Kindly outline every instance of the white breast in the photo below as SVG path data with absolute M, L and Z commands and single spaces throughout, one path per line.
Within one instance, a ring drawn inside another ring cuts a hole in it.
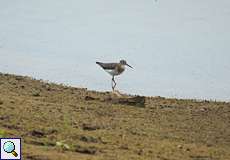
M 113 76 L 119 75 L 120 73 L 119 74 L 117 70 L 105 70 L 106 72 Z

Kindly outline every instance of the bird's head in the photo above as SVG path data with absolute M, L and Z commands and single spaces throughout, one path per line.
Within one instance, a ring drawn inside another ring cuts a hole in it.
M 120 64 L 125 65 L 131 68 L 134 68 L 128 64 L 127 63 L 125 60 L 120 60 Z

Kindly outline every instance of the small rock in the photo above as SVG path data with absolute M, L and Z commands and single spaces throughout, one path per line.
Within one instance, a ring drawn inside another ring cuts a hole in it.
M 37 130 L 32 130 L 31 133 L 31 135 L 36 137 L 40 138 L 45 136 L 45 133 L 43 131 Z
M 78 145 L 75 147 L 75 152 L 77 152 L 85 154 L 89 154 L 93 155 L 96 154 L 96 153 L 98 149 L 96 147 L 92 146 L 88 147 L 85 147 Z
M 21 85 L 20 88 L 24 89 L 26 87 L 23 85 Z
M 26 140 L 26 143 L 39 146 L 54 146 L 56 145 L 52 142 L 47 142 L 35 140 Z
M 0 105 L 4 104 L 3 103 L 2 99 L 1 101 L 0 99 Z
M 2 115 L 4 116 L 0 116 L 0 120 L 9 120 L 10 118 L 10 116 L 6 115 Z
M 102 128 L 100 126 L 91 124 L 85 124 L 85 122 L 82 126 L 82 129 L 85 130 L 91 131 L 96 130 Z
M 144 152 L 143 149 L 141 149 L 136 153 L 139 155 L 143 155 Z
M 89 136 L 82 136 L 81 135 L 80 140 L 86 142 L 90 142 L 97 143 L 99 140 L 96 138 Z
M 65 150 L 70 150 L 70 146 L 69 145 L 59 141 L 57 143 L 56 141 L 56 146 L 59 147 L 60 147 Z
M 17 130 L 21 128 L 20 127 L 19 125 L 11 124 L 3 124 L 2 126 L 6 128 L 11 129 Z
M 141 96 L 134 96 L 136 97 L 125 98 L 127 97 L 123 98 L 122 97 L 120 98 L 112 98 L 111 100 L 107 99 L 105 100 L 111 102 L 114 104 L 130 105 L 131 106 L 141 107 L 144 108 L 145 106 L 145 97 Z
M 147 151 L 151 154 L 154 152 L 151 150 Z
M 206 108 L 201 108 L 200 111 L 203 112 L 208 111 L 208 109 Z
M 22 76 L 21 76 L 16 76 L 15 79 L 19 81 L 24 79 L 23 78 Z
M 90 96 L 86 96 L 85 99 L 86 101 L 95 100 L 95 98 Z
M 10 103 L 14 104 L 16 102 L 14 100 L 10 100 Z
M 68 144 L 64 144 L 63 147 L 68 150 L 70 150 L 70 148 Z
M 42 87 L 46 89 L 47 91 L 51 91 L 51 86 L 48 84 L 44 84 Z
M 184 147 L 181 145 L 177 145 L 177 148 L 182 149 Z

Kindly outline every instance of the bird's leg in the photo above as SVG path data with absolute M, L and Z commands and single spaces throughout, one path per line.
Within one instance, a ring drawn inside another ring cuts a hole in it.
M 114 79 L 114 75 L 112 79 L 112 80 L 114 83 L 113 88 L 113 92 L 116 86 L 116 83 Z
M 112 84 L 111 82 L 112 86 L 112 90 L 114 91 L 114 87 L 113 85 L 114 79 L 114 75 L 112 78 L 112 82 L 111 80 Z

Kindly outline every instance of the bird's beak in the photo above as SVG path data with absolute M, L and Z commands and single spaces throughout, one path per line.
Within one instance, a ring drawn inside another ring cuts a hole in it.
M 127 67 L 134 68 L 128 64 L 125 65 L 129 66 Z

